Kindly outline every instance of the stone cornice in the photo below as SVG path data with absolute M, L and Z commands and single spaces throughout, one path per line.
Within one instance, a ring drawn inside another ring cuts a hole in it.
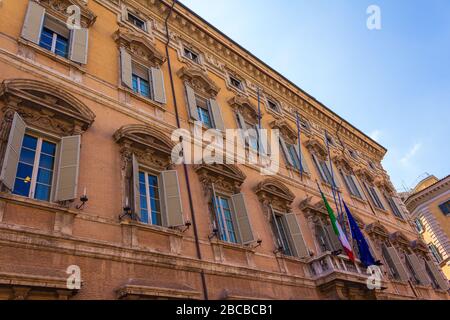
M 419 192 L 408 197 L 405 203 L 408 209 L 411 213 L 415 211 L 418 206 L 430 200 L 440 194 L 449 190 L 450 190 L 450 176 L 443 179 L 429 187 Z
M 270 91 L 289 101 L 289 105 L 294 105 L 333 132 L 342 125 L 340 132 L 347 139 L 370 153 L 379 161 L 385 156 L 386 149 L 374 141 L 302 90 L 233 41 L 182 4 L 178 3 L 175 8 L 169 21 L 171 25 L 171 31 L 181 32 L 183 36 L 202 44 L 212 55 L 221 60 L 222 65 L 230 64 L 245 73 L 261 85 L 271 89 L 266 92 Z M 163 0 L 159 1 L 153 0 L 148 2 L 148 7 L 160 22 L 168 13 L 170 2 Z M 136 4 L 135 0 L 129 2 Z M 177 37 L 173 33 L 171 37 Z M 145 8 L 141 3 L 140 7 Z

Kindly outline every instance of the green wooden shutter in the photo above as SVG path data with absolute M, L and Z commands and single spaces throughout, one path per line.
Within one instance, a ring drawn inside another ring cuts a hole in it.
M 7 147 L 5 153 L 1 172 L 0 176 L 0 180 L 3 184 L 7 188 L 12 191 L 14 187 L 18 164 L 20 156 L 20 152 L 22 145 L 26 129 L 26 124 L 23 120 L 18 113 L 14 113 L 14 115 L 9 135 Z
M 29 2 L 22 30 L 21 37 L 38 45 L 40 41 L 40 37 L 45 16 L 45 9 L 40 5 L 34 1 L 29 1 Z
M 225 131 L 225 126 L 223 118 L 221 109 L 216 99 L 210 99 L 209 101 L 209 105 L 210 109 L 216 129 L 223 131 Z
M 185 86 L 187 101 L 188 110 L 190 118 L 196 121 L 199 121 L 199 117 L 197 109 L 197 100 L 195 94 L 195 92 L 192 87 L 187 84 Z
M 164 82 L 164 76 L 162 70 L 159 68 L 153 68 L 152 66 L 151 71 L 151 76 L 153 87 L 153 99 L 157 102 L 164 104 L 167 102 L 166 97 Z
M 414 254 L 411 254 L 406 256 L 416 276 L 420 282 L 421 285 L 428 286 L 430 283 L 430 281 L 423 266 L 418 257 Z
M 79 169 L 79 165 L 81 142 L 81 136 L 79 135 L 64 137 L 61 139 L 58 170 L 55 200 L 59 202 L 73 200 L 77 198 L 77 193 Z
M 182 208 L 181 196 L 179 184 L 177 171 L 173 170 L 171 171 L 165 171 L 161 173 L 161 191 L 162 215 L 162 220 L 163 226 L 168 227 L 173 227 L 184 226 L 185 224 Z
M 73 29 L 71 35 L 70 59 L 75 62 L 82 64 L 87 64 L 88 47 L 89 31 L 87 28 L 83 28 L 79 29 Z
M 240 194 L 236 194 L 232 196 L 232 200 L 234 211 L 235 218 L 238 231 L 240 238 L 241 243 L 245 245 L 255 242 L 254 234 L 253 233 L 251 223 L 248 214 L 248 212 L 244 196 L 241 192 Z
M 139 163 L 134 153 L 132 156 L 132 182 L 131 180 L 132 186 L 131 185 L 132 195 L 132 200 L 133 210 L 135 218 L 139 221 L 141 221 L 141 216 L 140 195 L 140 183 L 139 178 L 140 172 L 139 167 Z
M 132 61 L 131 56 L 125 48 L 121 48 L 120 50 L 121 70 L 121 77 L 122 83 L 126 86 L 131 89 L 133 89 L 132 74 Z
M 288 229 L 291 242 L 292 251 L 296 257 L 303 258 L 308 257 L 309 253 L 306 244 L 302 235 L 301 229 L 297 219 L 296 214 L 292 213 L 283 215 L 284 221 Z

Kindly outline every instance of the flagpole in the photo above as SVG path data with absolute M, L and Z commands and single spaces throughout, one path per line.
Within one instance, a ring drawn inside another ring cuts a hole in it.
M 298 143 L 299 155 L 298 153 L 300 168 L 301 180 L 303 183 L 303 167 L 302 160 L 301 141 L 301 133 L 300 120 L 300 116 L 298 110 L 296 112 L 296 118 L 298 138 Z
M 332 192 L 338 216 L 340 216 L 340 213 L 336 198 L 336 194 L 335 193 L 337 190 L 334 177 L 334 173 L 332 161 L 330 153 L 330 150 L 328 140 L 328 133 L 325 129 L 325 140 L 327 148 L 328 155 L 330 168 L 330 172 L 332 180 Z

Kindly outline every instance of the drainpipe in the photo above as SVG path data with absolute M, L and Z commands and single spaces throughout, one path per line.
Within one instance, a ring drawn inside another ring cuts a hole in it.
M 173 2 L 165 21 L 166 36 L 167 40 L 165 46 L 167 61 L 168 65 L 172 96 L 174 105 L 177 125 L 178 128 L 181 128 L 180 118 L 179 116 L 177 100 L 176 98 L 174 82 L 170 57 L 169 52 L 170 37 L 169 30 L 168 21 L 171 15 L 176 4 L 177 0 L 173 0 Z M 195 213 L 193 202 L 187 165 L 183 161 L 183 167 L 187 188 L 190 209 L 192 217 L 192 222 L 195 240 L 196 249 L 197 253 L 197 258 L 202 261 L 202 256 L 201 252 Z M 208 293 L 204 271 L 202 270 L 200 273 L 203 291 L 204 296 L 205 300 L 208 300 Z

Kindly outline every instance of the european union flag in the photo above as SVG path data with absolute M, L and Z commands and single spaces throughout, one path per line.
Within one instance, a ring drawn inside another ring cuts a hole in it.
M 371 253 L 368 244 L 363 235 L 358 225 L 354 219 L 352 215 L 345 202 L 344 201 L 344 206 L 347 214 L 350 227 L 353 239 L 356 240 L 358 246 L 360 257 L 362 264 L 366 267 L 377 265 L 377 263 Z

